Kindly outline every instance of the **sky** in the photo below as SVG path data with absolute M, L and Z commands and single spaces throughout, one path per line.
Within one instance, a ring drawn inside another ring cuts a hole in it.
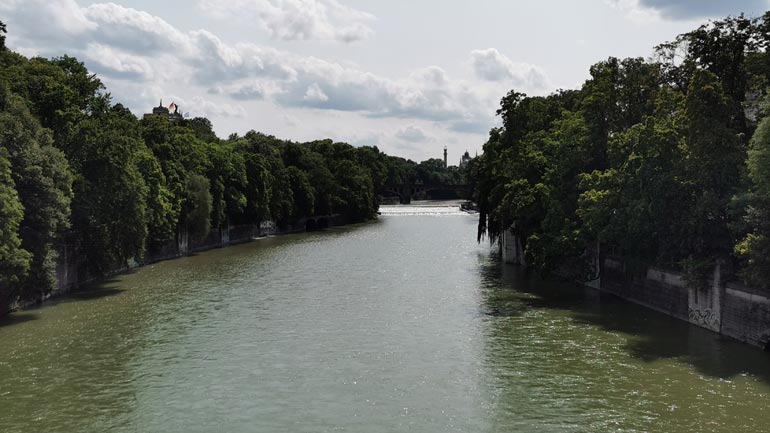
M 489 0 L 132 0 L 97 2 L 81 0 L 1 0 L 0 18 L 8 27 L 7 47 L 28 56 L 75 56 L 100 77 L 114 101 L 123 103 L 138 117 L 160 103 L 177 103 L 186 114 L 210 118 L 219 137 L 254 130 L 297 142 L 328 138 L 357 145 L 376 145 L 386 153 L 420 161 L 431 157 L 441 158 L 446 145 L 450 164 L 458 162 L 463 152 L 480 153 L 490 129 L 501 124 L 495 113 L 501 98 L 512 89 L 530 95 L 546 95 L 558 89 L 577 88 L 587 79 L 590 65 L 610 57 L 651 57 L 655 46 L 712 19 L 733 15 L 759 16 L 770 8 L 770 0 L 541 0 L 537 1 Z

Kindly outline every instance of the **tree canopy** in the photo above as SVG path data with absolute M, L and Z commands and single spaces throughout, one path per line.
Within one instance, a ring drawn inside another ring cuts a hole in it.
M 586 277 L 589 252 L 599 242 L 604 253 L 622 256 L 633 270 L 653 265 L 684 271 L 692 284 L 702 284 L 717 261 L 727 262 L 746 281 L 766 288 L 770 283 L 770 189 L 766 172 L 770 172 L 768 121 L 761 102 L 769 92 L 770 56 L 767 50 L 770 14 L 753 20 L 742 16 L 711 22 L 656 47 L 652 60 L 609 58 L 590 67 L 590 78 L 577 90 L 563 90 L 544 97 L 530 97 L 514 90 L 502 98 L 499 112 L 503 127 L 493 129 L 472 171 L 480 210 L 479 239 L 487 235 L 493 242 L 509 227 L 522 241 L 527 262 L 544 274 L 557 269 Z

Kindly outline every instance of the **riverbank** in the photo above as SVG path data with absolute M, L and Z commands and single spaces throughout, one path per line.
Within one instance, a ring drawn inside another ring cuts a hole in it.
M 272 220 L 256 225 L 233 225 L 212 231 L 204 239 L 194 239 L 184 231 L 177 233 L 177 239 L 154 252 L 147 252 L 142 260 L 133 260 L 122 267 L 100 275 L 95 275 L 88 270 L 85 259 L 72 252 L 72 248 L 65 245 L 59 257 L 56 267 L 56 288 L 48 293 L 41 293 L 34 299 L 16 299 L 0 307 L 0 318 L 8 315 L 13 312 L 37 307 L 48 301 L 67 294 L 80 288 L 99 283 L 117 275 L 127 273 L 147 265 L 187 256 L 206 251 L 255 241 L 266 237 L 321 230 L 328 228 L 351 224 L 342 215 L 337 214 L 303 218 L 282 228 L 277 226 Z
M 644 274 L 630 276 L 621 257 L 604 257 L 594 265 L 599 271 L 595 278 L 584 285 L 670 316 L 727 337 L 770 351 L 770 298 L 766 292 L 757 290 L 726 279 L 719 264 L 715 267 L 708 286 L 701 288 L 688 287 L 682 274 L 667 270 L 648 268 Z M 520 241 L 510 230 L 505 230 L 500 241 L 504 264 L 526 265 Z

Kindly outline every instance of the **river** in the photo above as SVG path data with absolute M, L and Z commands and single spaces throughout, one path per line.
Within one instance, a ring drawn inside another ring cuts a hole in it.
M 155 264 L 115 278 L 95 288 L 58 299 L 38 309 L 16 313 L 0 322 L 0 432 L 490 432 L 770 432 L 770 356 L 764 352 L 597 292 L 551 281 L 545 283 L 499 261 L 493 248 L 475 241 L 476 216 L 439 206 L 382 207 L 383 215 L 375 222 L 314 233 L 280 236 Z

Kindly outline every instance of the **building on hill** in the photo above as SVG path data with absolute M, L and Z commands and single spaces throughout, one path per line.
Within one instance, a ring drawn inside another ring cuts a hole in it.
M 468 151 L 466 150 L 464 154 L 462 155 L 461 160 L 459 164 L 460 169 L 465 169 L 468 165 L 471 159 L 471 158 Z
M 163 103 L 161 98 L 159 106 L 153 108 L 152 113 L 148 113 L 144 114 L 143 118 L 146 119 L 154 117 L 164 117 L 173 122 L 177 122 L 183 119 L 183 115 L 179 110 L 179 106 L 173 102 L 166 108 Z M 173 108 L 173 112 L 169 111 Z

